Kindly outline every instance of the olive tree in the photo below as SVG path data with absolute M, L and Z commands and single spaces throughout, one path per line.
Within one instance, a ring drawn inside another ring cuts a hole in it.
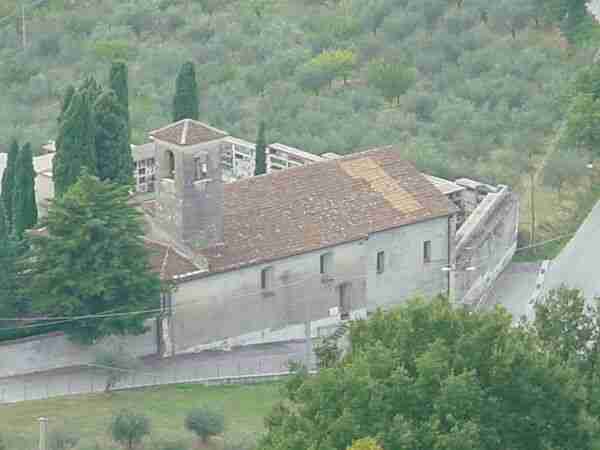
M 223 414 L 204 407 L 190 410 L 185 419 L 185 428 L 197 435 L 201 439 L 203 443 L 207 443 L 210 437 L 217 435 L 223 432 L 224 428 L 224 418 Z

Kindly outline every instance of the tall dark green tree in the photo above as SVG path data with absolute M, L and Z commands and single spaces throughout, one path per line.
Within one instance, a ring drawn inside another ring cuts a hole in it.
M 15 181 L 13 197 L 13 214 L 14 220 L 12 230 L 16 236 L 21 237 L 24 231 L 33 227 L 37 222 L 38 217 L 35 190 L 35 173 L 33 165 L 33 157 L 30 143 L 26 143 L 19 152 L 16 163 L 15 176 Z
M 173 101 L 173 120 L 178 121 L 182 119 L 191 119 L 198 120 L 199 116 L 199 107 L 198 88 L 196 78 L 194 62 L 187 62 L 182 65 L 176 80 L 176 89 Z
M 74 95 L 60 125 L 58 137 L 56 141 L 56 153 L 53 164 L 53 177 L 55 188 L 55 195 L 60 198 L 76 181 L 81 172 L 83 167 L 87 167 L 91 174 L 96 174 L 97 170 L 95 143 L 95 129 L 92 104 L 90 104 L 90 96 L 86 90 L 79 89 Z
M 47 236 L 34 237 L 31 262 L 32 280 L 29 291 L 35 310 L 41 313 L 56 315 L 88 315 L 114 311 L 125 312 L 156 308 L 159 304 L 161 283 L 157 274 L 151 271 L 148 251 L 142 239 L 143 230 L 139 212 L 129 204 L 128 187 L 104 181 L 84 171 L 74 185 L 61 197 L 54 200 L 49 208 L 47 219 Z M 115 334 L 138 334 L 145 331 L 144 314 L 106 318 L 98 318 L 66 324 L 64 331 L 77 341 L 84 343 L 93 343 L 104 336 Z
M 0 315 L 5 316 L 10 316 L 15 314 L 16 310 L 17 288 L 17 255 L 15 242 L 10 235 L 7 217 L 3 202 L 0 202 L 0 296 Z
M 128 75 L 128 69 L 126 63 L 123 61 L 114 61 L 111 65 L 109 76 L 109 86 L 115 93 L 123 109 L 123 113 L 127 124 L 128 133 L 128 137 L 130 137 L 130 125 L 129 102 Z
M 2 185 L 0 199 L 3 204 L 8 234 L 12 228 L 14 214 L 13 209 L 13 202 L 15 178 L 15 171 L 17 158 L 19 151 L 19 145 L 15 138 L 13 139 L 10 146 L 9 152 L 7 156 L 7 164 L 2 177 Z
M 61 108 L 58 120 L 59 125 L 61 123 L 63 119 L 65 114 L 69 107 L 72 99 L 75 92 L 75 87 L 74 89 L 73 85 L 70 85 L 66 88 L 65 93 L 61 104 Z
M 122 104 L 113 90 L 109 90 L 99 96 L 94 106 L 95 130 L 95 141 L 98 175 L 101 180 L 110 180 L 122 184 L 132 184 L 133 160 L 129 143 L 129 130 Z
M 255 175 L 260 175 L 266 173 L 266 143 L 265 130 L 266 126 L 264 121 L 261 121 L 258 132 L 256 144 L 255 155 Z

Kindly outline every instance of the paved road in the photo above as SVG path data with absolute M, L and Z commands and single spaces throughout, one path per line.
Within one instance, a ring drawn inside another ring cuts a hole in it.
M 204 352 L 200 354 L 182 355 L 174 358 L 162 359 L 152 357 L 143 359 L 143 366 L 139 371 L 130 374 L 118 384 L 116 388 L 125 388 L 199 380 L 217 377 L 226 377 L 284 372 L 288 370 L 289 360 L 304 361 L 305 355 L 305 342 L 288 342 L 284 343 L 263 345 L 240 348 L 229 352 Z M 0 403 L 8 403 L 82 393 L 101 392 L 104 388 L 106 377 L 106 369 L 84 367 L 57 370 L 7 378 L 0 378 Z
M 532 311 L 529 302 L 535 290 L 539 270 L 541 263 L 516 263 L 512 262 L 504 271 L 496 281 L 486 302 L 486 306 L 491 307 L 497 304 L 503 305 L 513 316 L 516 322 L 523 314 L 530 319 Z

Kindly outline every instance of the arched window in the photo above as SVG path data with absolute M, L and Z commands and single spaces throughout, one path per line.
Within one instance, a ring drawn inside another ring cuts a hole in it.
M 174 179 L 175 175 L 175 158 L 173 152 L 169 150 L 166 151 L 166 156 L 167 170 L 165 176 L 167 178 L 169 178 Z

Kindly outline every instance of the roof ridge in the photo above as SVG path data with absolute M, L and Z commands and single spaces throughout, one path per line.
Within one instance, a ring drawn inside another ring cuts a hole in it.
M 181 135 L 180 142 L 181 145 L 185 145 L 187 141 L 187 136 L 189 128 L 190 120 L 191 119 L 184 119 L 183 126 L 184 124 L 184 127 Z
M 165 130 L 174 126 L 176 126 L 180 124 L 186 120 L 190 120 L 188 119 L 180 119 L 179 121 L 173 122 L 162 127 L 154 130 L 149 131 L 149 135 L 153 135 L 154 134 Z

